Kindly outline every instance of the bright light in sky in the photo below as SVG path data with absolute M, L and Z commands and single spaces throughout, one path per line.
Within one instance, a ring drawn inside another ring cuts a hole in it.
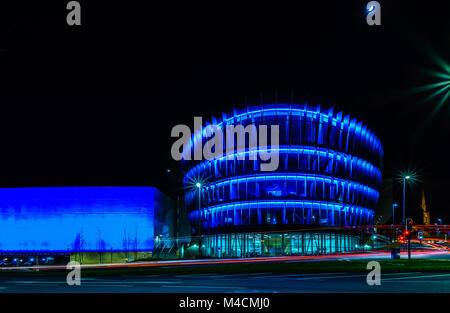
M 428 93 L 428 95 L 424 98 L 422 102 L 425 103 L 435 101 L 435 105 L 431 112 L 427 117 L 425 121 L 425 125 L 427 124 L 435 117 L 439 110 L 443 107 L 445 103 L 449 103 L 450 93 L 450 65 L 442 58 L 436 53 L 428 49 L 428 54 L 437 66 L 439 70 L 424 70 L 428 75 L 436 79 L 436 82 L 415 87 L 408 90 L 412 93 Z

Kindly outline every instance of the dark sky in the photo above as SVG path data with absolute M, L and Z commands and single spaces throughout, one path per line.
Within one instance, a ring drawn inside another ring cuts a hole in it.
M 418 213 L 420 189 L 424 186 L 432 219 L 442 215 L 449 220 L 447 196 L 449 174 L 447 148 L 449 141 L 450 100 L 445 104 L 430 124 L 424 126 L 424 121 L 438 101 L 422 102 L 429 93 L 407 94 L 409 88 L 435 82 L 435 78 L 423 73 L 427 69 L 441 70 L 426 51 L 434 51 L 450 63 L 450 21 L 447 11 L 425 2 L 382 1 L 382 26 L 369 27 L 365 20 L 365 1 L 342 1 L 307 5 L 302 1 L 282 4 L 257 2 L 252 5 L 216 1 L 144 6 L 127 2 L 95 4 L 91 1 L 82 1 L 82 25 L 70 27 L 66 24 L 65 0 L 60 5 L 41 3 L 30 6 L 1 8 L 0 49 L 1 84 L 0 95 L 0 186 L 154 185 L 168 192 L 175 190 L 176 180 L 165 172 L 166 168 L 176 169 L 177 164 L 170 159 L 171 129 L 176 124 L 192 124 L 194 115 L 209 118 L 212 114 L 245 105 L 262 103 L 288 102 L 293 95 L 294 102 L 334 106 L 364 121 L 383 141 L 385 153 L 384 178 L 394 177 L 396 169 L 413 168 L 419 170 L 421 183 L 408 190 L 408 204 Z M 394 200 L 401 201 L 400 185 L 394 185 Z

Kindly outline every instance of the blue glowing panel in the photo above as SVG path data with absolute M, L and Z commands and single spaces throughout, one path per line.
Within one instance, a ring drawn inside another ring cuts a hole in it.
M 155 196 L 156 189 L 149 187 L 46 187 L 44 188 L 8 188 L 0 189 L 0 251 L 46 251 L 57 252 L 80 251 L 153 251 Z

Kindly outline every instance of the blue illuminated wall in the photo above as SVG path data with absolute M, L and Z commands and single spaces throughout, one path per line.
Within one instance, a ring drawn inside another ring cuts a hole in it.
M 221 118 L 212 118 L 211 123 L 225 129 L 226 125 L 279 125 L 279 166 L 276 172 L 260 172 L 260 159 L 250 161 L 248 151 L 235 151 L 231 158 L 223 156 L 210 161 L 184 161 L 183 165 L 186 171 L 184 182 L 186 190 L 185 200 L 191 222 L 196 232 L 224 233 L 241 229 L 262 230 L 266 229 L 264 225 L 304 225 L 347 226 L 370 225 L 373 221 L 374 209 L 379 197 L 383 151 L 381 143 L 374 133 L 359 121 L 345 114 L 316 106 L 287 104 L 248 107 L 242 110 L 235 110 L 230 114 L 223 113 Z M 199 210 L 198 189 L 192 186 L 195 181 L 204 181 L 201 190 L 201 210 Z M 192 138 L 187 153 L 192 153 L 193 141 L 199 140 L 200 133 L 196 133 Z M 237 160 L 238 153 L 245 156 L 245 160 Z M 249 141 L 246 137 L 246 148 Z M 224 148 L 226 144 L 224 135 Z
M 152 251 L 154 246 L 154 239 L 155 233 L 160 234 L 164 231 L 168 232 L 171 226 L 164 225 L 164 210 L 170 210 L 170 203 L 163 194 L 153 187 L 47 187 L 43 188 L 0 188 L 0 251 L 21 251 L 26 252 L 39 251 L 60 252 L 83 251 Z

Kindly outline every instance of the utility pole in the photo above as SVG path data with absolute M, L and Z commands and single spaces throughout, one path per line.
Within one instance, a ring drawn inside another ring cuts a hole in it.
M 407 236 L 407 240 L 408 258 L 409 261 L 411 258 L 411 233 L 413 229 L 413 221 L 411 218 L 407 218 L 405 228 L 406 226 L 405 232 L 405 236 Z
M 409 235 L 408 240 L 408 260 L 411 260 L 411 240 Z

